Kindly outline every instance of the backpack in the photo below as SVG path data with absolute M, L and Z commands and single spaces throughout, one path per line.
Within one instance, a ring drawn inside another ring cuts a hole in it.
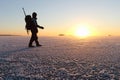
M 31 15 L 26 15 L 25 18 L 26 25 L 25 26 L 26 30 L 31 30 L 31 28 L 32 24 L 31 26 L 32 20 Z

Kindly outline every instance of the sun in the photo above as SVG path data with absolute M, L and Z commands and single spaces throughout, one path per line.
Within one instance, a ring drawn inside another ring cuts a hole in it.
M 77 27 L 74 34 L 76 35 L 74 36 L 84 37 L 88 37 L 90 34 L 90 29 L 89 31 L 88 27 L 84 26 L 81 26 Z
M 96 34 L 95 30 L 91 25 L 87 24 L 78 24 L 76 25 L 75 25 L 69 29 L 68 30 L 66 33 L 66 34 L 78 37 L 79 38 L 87 38 L 93 36 L 97 35 Z

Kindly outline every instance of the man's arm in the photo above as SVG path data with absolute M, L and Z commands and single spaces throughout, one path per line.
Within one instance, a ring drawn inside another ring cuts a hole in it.
M 38 28 L 43 29 L 45 28 L 42 26 L 37 25 Z

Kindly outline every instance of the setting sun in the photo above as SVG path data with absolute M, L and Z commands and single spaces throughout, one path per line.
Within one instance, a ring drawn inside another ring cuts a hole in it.
M 75 36 L 84 37 L 86 37 L 90 35 L 90 30 L 85 26 L 80 26 L 76 28 L 75 33 L 74 31 Z
M 77 24 L 79 25 L 74 25 L 74 27 L 71 27 L 66 33 L 66 34 L 75 36 L 79 37 L 84 38 L 97 35 L 97 32 L 96 31 L 91 25 L 87 24 Z

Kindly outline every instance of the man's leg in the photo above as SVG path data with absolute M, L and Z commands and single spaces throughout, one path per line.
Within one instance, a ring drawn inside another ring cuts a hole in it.
M 36 46 L 43 46 L 41 45 L 40 45 L 38 40 L 37 33 L 35 35 L 35 40 Z
M 34 47 L 32 44 L 34 40 L 34 34 L 32 33 L 30 41 L 28 47 Z

